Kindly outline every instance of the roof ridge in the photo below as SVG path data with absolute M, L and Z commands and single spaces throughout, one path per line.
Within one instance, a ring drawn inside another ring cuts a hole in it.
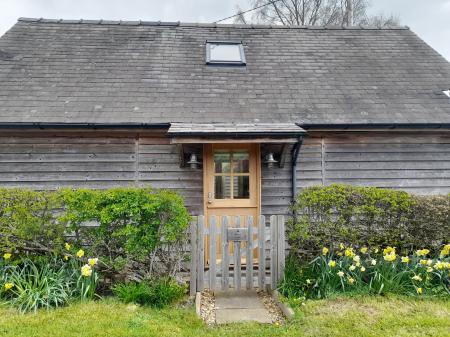
M 60 24 L 81 24 L 104 25 L 144 26 L 180 27 L 230 28 L 253 29 L 299 29 L 322 30 L 409 30 L 409 26 L 387 26 L 383 27 L 371 26 L 364 26 L 362 25 L 349 27 L 333 25 L 325 26 L 301 26 L 293 25 L 289 26 L 277 25 L 253 24 L 228 24 L 206 23 L 191 23 L 176 21 L 177 22 L 151 21 L 146 21 L 138 20 L 134 21 L 130 20 L 105 20 L 101 19 L 97 20 L 88 20 L 82 19 L 74 20 L 35 18 L 30 18 L 22 17 L 17 20 L 23 22 L 43 23 Z

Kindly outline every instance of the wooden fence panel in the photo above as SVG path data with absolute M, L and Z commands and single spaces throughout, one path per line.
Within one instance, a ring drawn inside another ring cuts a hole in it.
M 258 230 L 258 238 L 259 258 L 258 273 L 259 287 L 262 291 L 265 287 L 265 279 L 266 275 L 265 256 L 265 216 L 261 215 L 259 219 Z
M 216 218 L 217 217 L 213 216 L 210 218 L 209 227 L 209 240 L 210 246 L 209 255 L 210 253 L 209 259 L 210 257 L 209 266 L 209 275 L 210 287 L 211 291 L 216 289 L 216 235 L 216 231 L 217 227 L 216 222 Z
M 246 289 L 250 289 L 253 288 L 253 239 L 254 241 L 253 234 L 253 217 L 249 216 L 247 219 L 248 239 L 246 247 Z

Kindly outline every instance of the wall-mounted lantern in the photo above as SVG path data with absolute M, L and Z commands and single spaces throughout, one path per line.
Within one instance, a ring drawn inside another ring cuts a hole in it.
M 193 153 L 191 155 L 190 153 L 190 158 L 187 164 L 189 164 L 191 169 L 198 169 L 200 164 L 200 163 L 197 159 L 197 155 Z
M 270 169 L 274 167 L 274 166 L 278 161 L 275 160 L 272 152 L 271 152 L 266 155 L 266 159 L 264 163 L 268 165 L 266 166 Z

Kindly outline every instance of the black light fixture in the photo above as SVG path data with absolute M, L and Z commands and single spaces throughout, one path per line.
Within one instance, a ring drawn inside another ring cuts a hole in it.
M 191 153 L 193 154 L 190 154 L 190 158 L 187 164 L 189 164 L 191 169 L 198 169 L 200 164 L 200 163 L 197 159 L 197 155 L 195 153 Z
M 264 163 L 268 165 L 266 166 L 270 169 L 274 167 L 274 163 L 275 165 L 278 161 L 275 160 L 272 152 L 271 152 L 266 155 L 266 159 Z

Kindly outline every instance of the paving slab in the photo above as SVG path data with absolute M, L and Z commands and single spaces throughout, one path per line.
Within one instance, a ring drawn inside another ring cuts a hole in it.
M 253 321 L 261 323 L 271 323 L 272 320 L 262 301 L 256 292 L 257 291 L 243 291 L 239 292 L 229 292 L 217 293 L 215 296 L 216 324 L 222 324 L 238 322 Z

